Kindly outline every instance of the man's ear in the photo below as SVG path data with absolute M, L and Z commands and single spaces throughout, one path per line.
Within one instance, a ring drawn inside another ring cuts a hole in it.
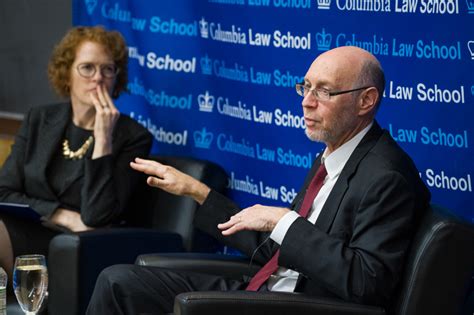
M 378 90 L 374 87 L 370 87 L 363 91 L 359 97 L 359 116 L 363 116 L 371 112 L 375 111 L 375 108 L 380 96 Z

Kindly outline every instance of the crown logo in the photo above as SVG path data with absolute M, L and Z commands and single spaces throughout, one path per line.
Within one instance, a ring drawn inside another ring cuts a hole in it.
M 466 0 L 467 7 L 468 9 L 468 13 L 470 14 L 474 14 L 474 1 L 470 0 Z
M 467 45 L 471 56 L 471 59 L 474 60 L 474 40 L 469 40 L 471 41 L 468 41 Z
M 330 49 L 332 39 L 332 35 L 328 33 L 326 33 L 324 27 L 322 31 L 322 32 L 316 34 L 316 40 L 319 52 L 320 51 L 326 51 Z
M 207 53 L 206 56 L 202 57 L 200 61 L 202 73 L 206 75 L 212 75 L 212 60 L 208 57 Z
M 200 33 L 202 38 L 208 38 L 209 34 L 209 29 L 208 22 L 202 17 L 203 18 L 199 21 Z
M 94 12 L 95 8 L 97 5 L 97 0 L 85 0 L 85 4 L 87 9 L 88 14 L 90 15 Z
M 330 9 L 331 0 L 317 0 L 318 9 L 326 9 L 324 10 Z
M 209 149 L 210 146 L 213 139 L 213 134 L 210 132 L 206 131 L 206 130 L 205 126 L 202 130 L 196 130 L 193 134 L 195 146 L 196 147 L 198 148 Z
M 199 110 L 205 112 L 211 112 L 213 111 L 214 101 L 214 96 L 210 95 L 208 91 L 207 90 L 205 94 L 200 94 L 198 97 Z

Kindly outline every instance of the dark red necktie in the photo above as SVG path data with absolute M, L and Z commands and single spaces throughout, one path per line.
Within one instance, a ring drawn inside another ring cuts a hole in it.
M 300 216 L 306 218 L 309 213 L 315 198 L 316 197 L 324 182 L 324 180 L 327 174 L 327 171 L 324 165 L 325 164 L 321 164 L 318 169 L 315 175 L 309 185 L 299 212 Z M 258 291 L 261 286 L 266 282 L 273 273 L 277 271 L 278 267 L 278 258 L 280 250 L 278 249 L 271 259 L 257 272 L 251 280 L 246 289 L 248 291 Z

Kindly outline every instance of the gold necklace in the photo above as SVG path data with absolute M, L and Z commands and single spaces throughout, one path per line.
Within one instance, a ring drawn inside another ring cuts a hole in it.
M 67 139 L 64 139 L 62 144 L 63 146 L 63 156 L 67 159 L 71 159 L 75 160 L 78 159 L 82 159 L 89 148 L 93 141 L 93 136 L 89 136 L 82 146 L 77 150 L 76 151 L 72 151 L 69 147 L 69 143 Z

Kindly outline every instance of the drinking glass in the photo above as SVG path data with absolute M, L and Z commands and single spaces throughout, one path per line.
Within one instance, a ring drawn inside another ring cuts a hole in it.
M 23 311 L 28 315 L 35 315 L 39 310 L 47 293 L 48 281 L 48 276 L 45 258 L 43 255 L 24 255 L 16 257 L 13 278 L 13 286 L 16 297 Z

